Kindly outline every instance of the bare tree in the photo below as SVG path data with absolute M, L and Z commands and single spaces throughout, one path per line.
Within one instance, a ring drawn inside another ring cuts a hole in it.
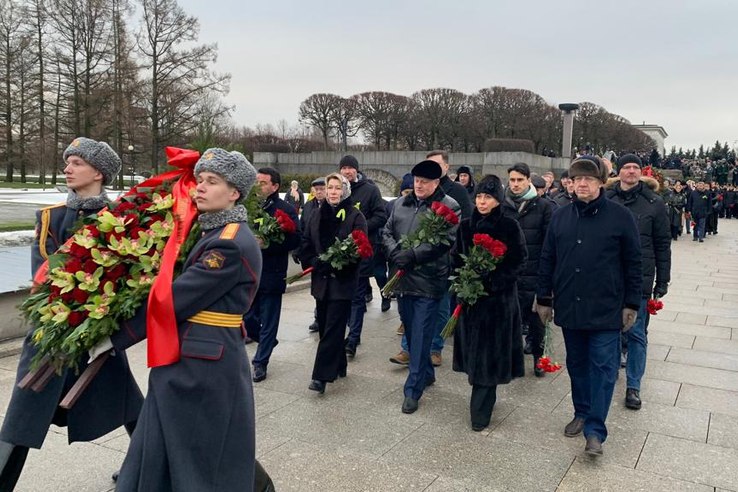
M 320 131 L 323 138 L 324 145 L 324 149 L 328 150 L 328 139 L 334 127 L 334 115 L 336 110 L 339 106 L 342 98 L 334 94 L 321 93 L 312 95 L 302 102 L 299 109 L 299 117 L 301 123 L 312 126 Z
M 14 147 L 12 126 L 13 122 L 13 113 L 12 88 L 14 75 L 13 70 L 13 65 L 19 49 L 18 41 L 20 24 L 18 5 L 12 0 L 0 0 L 0 57 L 2 68 L 2 95 L 5 132 L 6 162 L 6 181 L 12 182 L 14 170 Z
M 142 67 L 149 71 L 148 86 L 148 104 L 151 127 L 151 168 L 157 173 L 159 152 L 165 142 L 183 138 L 195 129 L 199 123 L 196 110 L 199 99 L 212 92 L 227 94 L 230 76 L 213 74 L 208 67 L 217 60 L 217 45 L 192 45 L 198 41 L 199 25 L 195 17 L 187 15 L 175 0 L 139 0 L 143 13 L 142 29 L 138 41 L 138 47 L 142 60 Z M 231 108 L 221 108 L 225 113 Z

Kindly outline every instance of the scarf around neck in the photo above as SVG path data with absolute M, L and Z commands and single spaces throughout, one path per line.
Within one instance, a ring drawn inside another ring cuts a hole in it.
M 207 231 L 222 227 L 230 223 L 243 222 L 247 222 L 247 213 L 246 208 L 242 205 L 237 205 L 232 208 L 215 212 L 202 213 L 198 217 L 198 222 L 200 223 L 202 230 Z
M 71 209 L 76 210 L 96 210 L 104 208 L 110 201 L 104 189 L 99 195 L 97 195 L 84 198 L 79 195 L 73 190 L 69 189 L 67 197 L 66 206 Z

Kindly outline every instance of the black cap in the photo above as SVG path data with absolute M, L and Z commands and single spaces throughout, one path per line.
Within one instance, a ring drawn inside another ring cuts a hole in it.
M 531 178 L 531 181 L 534 187 L 538 189 L 541 188 L 545 188 L 547 184 L 545 180 L 541 177 L 536 175 Z
M 325 186 L 325 179 L 324 177 L 320 177 L 318 178 L 317 178 L 311 182 L 311 186 Z
M 432 160 L 425 160 L 415 165 L 411 171 L 412 176 L 421 177 L 428 179 L 440 179 L 442 174 L 442 170 L 440 165 L 436 161 Z
M 339 166 L 339 170 L 345 167 L 351 167 L 359 171 L 359 164 L 357 159 L 352 155 L 345 155 L 340 161 Z

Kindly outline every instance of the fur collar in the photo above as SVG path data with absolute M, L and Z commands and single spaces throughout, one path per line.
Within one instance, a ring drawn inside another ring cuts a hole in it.
M 66 206 L 71 209 L 76 210 L 98 210 L 107 206 L 110 201 L 104 190 L 98 195 L 85 198 L 80 197 L 75 191 L 70 189 L 68 192 Z
M 222 227 L 230 223 L 243 222 L 247 222 L 247 213 L 246 208 L 242 205 L 236 205 L 231 209 L 214 212 L 200 214 L 198 217 L 198 222 L 200 223 L 202 230 L 207 231 Z
M 660 189 L 660 185 L 658 181 L 654 178 L 646 176 L 641 176 L 640 181 L 646 185 L 654 192 L 658 193 Z M 612 177 L 614 178 L 609 178 L 604 186 L 606 190 L 614 189 L 620 181 L 620 177 Z

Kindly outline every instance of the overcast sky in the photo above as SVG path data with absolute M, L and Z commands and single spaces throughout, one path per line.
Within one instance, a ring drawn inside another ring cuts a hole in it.
M 738 0 L 661 1 L 639 0 L 446 1 L 376 0 L 363 2 L 262 0 L 258 2 L 227 0 L 179 0 L 183 8 L 201 21 L 201 42 L 218 42 L 219 56 L 216 70 L 232 74 L 231 92 L 226 100 L 236 108 L 233 117 L 237 123 L 252 126 L 258 123 L 297 122 L 299 103 L 313 93 L 328 92 L 347 97 L 364 91 L 381 90 L 406 95 L 423 88 L 450 87 L 470 94 L 481 88 L 497 85 L 532 90 L 551 103 L 591 101 L 638 124 L 644 121 L 662 125 L 669 135 L 665 147 L 710 145 L 716 140 L 738 144 Z

